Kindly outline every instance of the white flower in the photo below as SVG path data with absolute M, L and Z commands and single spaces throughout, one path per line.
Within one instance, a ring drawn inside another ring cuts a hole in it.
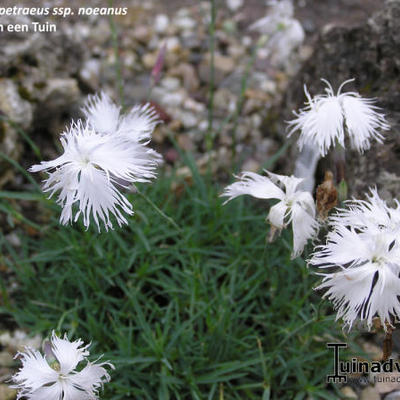
M 386 121 L 384 115 L 378 112 L 379 108 L 373 105 L 375 100 L 362 98 L 358 93 L 354 92 L 341 93 L 341 90 L 345 84 L 353 80 L 349 80 L 342 83 L 335 95 L 331 86 L 326 80 L 322 79 L 327 85 L 326 95 L 318 95 L 312 98 L 304 86 L 304 90 L 307 98 L 306 107 L 298 113 L 294 112 L 297 118 L 288 122 L 291 127 L 288 136 L 292 135 L 296 130 L 300 130 L 300 136 L 297 143 L 301 151 L 304 143 L 310 143 L 318 147 L 322 156 L 325 156 L 331 146 L 335 146 L 336 142 L 345 148 L 345 131 L 348 134 L 351 147 L 361 152 L 370 148 L 372 138 L 382 144 L 383 137 L 377 130 L 388 130 L 389 126 Z
M 328 233 L 326 245 L 317 247 L 308 264 L 317 265 L 322 269 L 331 269 L 331 272 L 321 273 L 323 281 L 316 289 L 327 289 L 324 296 L 331 300 L 338 312 L 337 319 L 342 318 L 344 322 L 350 329 L 356 318 L 366 321 L 370 329 L 373 317 L 378 316 L 384 327 L 386 323 L 391 324 L 391 317 L 400 316 L 400 303 L 398 299 L 400 295 L 400 267 L 399 224 L 400 220 L 398 208 L 394 209 L 389 207 L 379 197 L 376 190 L 371 190 L 372 194 L 366 201 L 354 200 L 349 203 L 349 209 L 339 209 L 336 214 L 329 219 L 332 230 Z
M 99 363 L 87 361 L 89 345 L 83 346 L 83 342 L 79 339 L 73 342 L 69 341 L 65 335 L 63 339 L 56 336 L 53 331 L 48 351 L 52 354 L 44 356 L 38 351 L 27 347 L 25 352 L 17 353 L 16 358 L 20 358 L 22 366 L 16 374 L 12 376 L 13 388 L 18 389 L 17 400 L 24 397 L 30 400 L 93 400 L 98 398 L 98 392 L 105 382 L 109 381 L 110 377 L 105 368 L 106 366 L 114 369 L 113 365 L 108 362 Z M 86 365 L 82 368 L 77 367 L 82 361 L 86 361 Z M 48 358 L 56 358 L 52 363 Z
M 292 176 L 286 176 L 275 174 L 266 171 L 270 178 L 251 172 L 244 172 L 238 177 L 240 180 L 226 187 L 222 195 L 228 198 L 227 202 L 240 195 L 247 194 L 260 199 L 276 199 L 281 200 L 271 208 L 267 218 L 274 227 L 281 229 L 291 222 L 293 230 L 293 249 L 292 258 L 297 257 L 302 252 L 307 240 L 315 236 L 318 229 L 318 224 L 315 218 L 315 203 L 310 193 L 296 189 L 303 180 Z M 283 185 L 285 190 L 282 190 L 276 183 Z
M 110 214 L 114 215 L 119 226 L 128 222 L 122 213 L 133 215 L 132 206 L 118 190 L 117 185 L 126 188 L 132 182 L 147 182 L 156 177 L 155 170 L 161 159 L 160 155 L 146 146 L 151 136 L 151 132 L 157 122 L 154 112 L 149 106 L 139 107 L 134 107 L 132 111 L 124 116 L 120 116 L 118 107 L 114 105 L 107 96 L 103 95 L 92 99 L 86 111 L 87 117 L 86 123 L 72 123 L 70 127 L 61 137 L 61 141 L 64 153 L 54 160 L 43 162 L 30 168 L 31 172 L 45 171 L 49 174 L 48 179 L 44 181 L 43 191 L 50 193 L 50 197 L 59 191 L 57 202 L 63 207 L 60 220 L 63 225 L 77 220 L 82 213 L 84 226 L 89 227 L 91 213 L 100 232 L 100 220 L 104 223 L 106 230 L 114 228 L 110 219 Z M 74 218 L 74 209 L 76 205 L 77 211 Z

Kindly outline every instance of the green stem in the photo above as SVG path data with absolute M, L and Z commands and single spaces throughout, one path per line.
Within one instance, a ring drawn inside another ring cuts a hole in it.
M 122 74 L 122 70 L 119 52 L 118 35 L 116 25 L 112 16 L 111 15 L 109 20 L 113 47 L 114 51 L 115 61 L 115 69 L 117 77 L 117 85 L 119 93 L 120 103 L 124 109 L 124 86 Z M 113 5 L 113 0 L 109 0 L 109 5 L 112 9 Z
M 211 4 L 211 19 L 209 27 L 210 43 L 210 57 L 211 55 L 210 64 L 210 74 L 209 93 L 208 116 L 208 126 L 206 138 L 206 147 L 207 153 L 211 151 L 213 147 L 213 143 L 214 137 L 213 132 L 213 125 L 214 103 L 215 69 L 215 31 L 216 11 L 216 7 L 215 0 L 210 0 Z
M 237 137 L 236 133 L 239 121 L 239 118 L 241 114 L 244 102 L 245 94 L 247 87 L 250 71 L 254 64 L 256 58 L 257 52 L 260 46 L 259 42 L 254 49 L 252 53 L 251 57 L 245 68 L 245 71 L 241 81 L 241 89 L 239 97 L 235 111 L 233 115 L 233 122 L 234 124 L 232 130 L 232 158 L 234 161 L 236 157 Z
M 170 217 L 165 214 L 149 197 L 136 188 L 137 193 L 147 202 L 152 206 L 157 213 L 173 226 L 181 233 L 183 232 L 182 230 L 176 222 Z

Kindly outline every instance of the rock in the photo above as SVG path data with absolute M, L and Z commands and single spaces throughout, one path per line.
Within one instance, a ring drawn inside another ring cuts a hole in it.
M 0 366 L 3 367 L 12 367 L 14 364 L 13 355 L 6 351 L 2 351 L 1 353 L 0 351 Z M 2 398 L 0 395 L 0 399 Z
M 170 93 L 166 92 L 160 99 L 160 102 L 163 106 L 168 107 L 172 107 L 176 108 L 180 107 L 184 99 L 184 97 L 181 93 L 177 92 Z
M 217 53 L 214 57 L 214 64 L 215 70 L 214 75 L 215 73 L 214 79 L 217 84 L 221 82 L 225 77 L 235 69 L 235 63 L 232 57 L 222 55 Z M 211 56 L 208 52 L 203 59 L 202 63 L 200 64 L 199 71 L 200 78 L 207 84 L 210 82 L 210 72 Z
M 154 24 L 154 28 L 157 33 L 164 33 L 166 32 L 170 22 L 169 23 L 169 18 L 167 15 L 163 14 L 159 14 L 155 17 Z
M 152 36 L 152 29 L 148 26 L 144 25 L 140 25 L 135 28 L 133 32 L 133 37 L 138 41 L 141 43 L 146 44 L 151 40 Z
M 170 37 L 165 40 L 165 44 L 167 52 L 167 54 L 170 52 L 177 52 L 181 50 L 181 46 L 179 38 L 172 36 L 174 37 Z
M 243 171 L 258 172 L 259 172 L 260 168 L 261 167 L 259 162 L 258 161 L 251 158 L 243 163 L 242 168 Z
M 157 60 L 158 55 L 158 51 L 150 53 L 143 54 L 145 55 L 142 58 L 142 62 L 145 67 L 146 68 L 150 70 L 154 67 Z
M 64 130 L 66 122 L 68 124 L 68 115 L 72 107 L 76 106 L 80 98 L 80 92 L 78 82 L 72 78 L 52 78 L 47 81 L 46 85 L 40 94 L 40 99 L 37 106 L 42 110 L 35 115 L 35 124 L 37 128 L 42 127 L 46 129 L 47 131 L 57 135 Z
M 346 399 L 358 399 L 358 397 L 354 390 L 349 386 L 343 386 L 340 390 L 340 391 Z
M 391 393 L 390 393 L 386 396 L 385 396 L 384 400 L 400 400 L 400 390 L 396 390 L 398 391 L 395 391 Z
M 192 113 L 183 111 L 184 112 L 180 112 L 180 118 L 182 123 L 185 129 L 186 128 L 187 129 L 195 127 L 198 123 L 198 120 L 196 116 Z
M 370 387 L 367 387 L 361 391 L 360 400 L 379 400 L 381 399 L 379 394 L 377 390 L 373 387 L 369 386 Z
M 169 91 L 174 91 L 180 88 L 180 80 L 174 77 L 167 76 L 161 80 L 160 85 L 164 88 Z
M 214 94 L 214 103 L 216 108 L 223 110 L 233 111 L 236 107 L 236 99 L 234 95 L 227 89 L 223 88 L 217 90 Z
M 99 88 L 99 80 L 101 68 L 101 61 L 98 59 L 90 59 L 85 61 L 79 73 L 80 81 L 85 84 L 90 90 L 95 91 Z
M 197 24 L 195 20 L 189 17 L 183 16 L 184 17 L 179 17 L 174 20 L 174 24 L 181 30 L 186 31 L 194 29 L 196 25 Z
M 377 98 L 377 105 L 382 107 L 391 125 L 391 130 L 383 133 L 385 140 L 383 144 L 373 143 L 370 150 L 361 155 L 352 151 L 347 151 L 346 177 L 349 190 L 349 197 L 363 198 L 369 187 L 377 185 L 379 191 L 385 189 L 389 197 L 397 197 L 400 192 L 400 159 L 398 155 L 400 148 L 400 86 L 398 71 L 400 67 L 400 34 L 398 28 L 400 12 L 400 0 L 387 0 L 382 5 L 381 10 L 363 24 L 353 27 L 341 27 L 335 26 L 320 36 L 312 56 L 305 64 L 300 72 L 292 79 L 283 102 L 285 110 L 280 117 L 283 121 L 292 119 L 291 110 L 301 108 L 305 99 L 302 85 L 306 84 L 309 91 L 314 94 L 323 92 L 323 86 L 319 80 L 320 76 L 326 79 L 337 89 L 341 83 L 352 77 L 356 79 L 353 86 L 363 97 Z M 390 194 L 387 189 L 384 177 L 390 176 Z M 348 85 L 346 90 L 352 90 L 352 86 Z M 317 174 L 323 176 L 323 170 Z
M 186 63 L 182 63 L 168 71 L 170 75 L 181 78 L 183 82 L 183 85 L 187 91 L 191 92 L 196 90 L 199 88 L 200 84 L 195 68 L 190 64 Z
M 9 242 L 8 243 L 15 247 L 21 247 L 21 241 L 18 235 L 14 232 L 5 235 L 5 239 Z M 1 362 L 0 364 L 1 366 Z
M 193 151 L 195 148 L 194 144 L 190 137 L 188 135 L 184 134 L 180 135 L 179 134 L 177 141 L 181 149 L 182 149 L 185 151 Z
M 5 400 L 11 400 L 15 399 L 17 391 L 15 389 L 11 389 L 7 384 L 0 384 L 0 399 Z
M 395 390 L 399 390 L 400 388 L 400 373 L 398 372 L 394 372 L 392 373 L 388 373 L 374 374 L 373 378 L 373 382 L 375 382 L 375 389 L 381 394 L 385 394 Z
M 239 8 L 243 6 L 243 0 L 226 0 L 226 4 L 230 11 L 234 12 L 238 10 Z
M 31 104 L 20 96 L 17 85 L 12 81 L 8 79 L 4 79 L 0 81 L 0 112 L 3 118 L 0 122 L 0 147 L 2 152 L 8 157 L 14 160 L 18 161 L 22 151 L 22 139 L 17 128 L 12 123 L 18 124 L 24 130 L 30 129 L 33 119 L 33 109 Z M 0 158 L 0 187 L 13 178 L 13 171 L 10 167 L 9 163 Z
M 206 109 L 206 106 L 202 103 L 196 101 L 189 97 L 184 100 L 183 107 L 187 110 L 192 111 L 196 113 L 205 113 Z

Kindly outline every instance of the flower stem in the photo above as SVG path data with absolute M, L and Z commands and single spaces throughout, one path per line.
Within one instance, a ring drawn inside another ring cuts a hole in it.
M 215 33 L 216 11 L 216 0 L 210 0 L 211 4 L 211 19 L 209 27 L 210 41 L 210 74 L 209 91 L 208 114 L 208 126 L 205 140 L 207 153 L 211 151 L 213 147 L 214 136 L 212 131 L 213 129 L 214 99 L 215 67 Z
M 115 61 L 115 69 L 117 77 L 117 82 L 119 94 L 120 102 L 124 109 L 124 86 L 122 73 L 121 62 L 119 52 L 118 35 L 116 25 L 111 14 L 109 21 L 112 39 L 112 43 L 114 51 Z M 109 0 L 109 5 L 112 9 L 113 5 L 113 0 Z
M 178 231 L 181 233 L 183 232 L 181 227 L 170 217 L 165 214 L 149 197 L 136 188 L 137 193 L 153 207 L 155 211 L 169 223 Z

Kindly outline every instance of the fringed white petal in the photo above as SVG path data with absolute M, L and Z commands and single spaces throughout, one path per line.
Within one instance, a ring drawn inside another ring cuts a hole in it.
M 116 106 L 109 96 L 104 92 L 93 96 L 89 96 L 85 105 L 82 110 L 90 126 L 97 132 L 101 134 L 112 134 L 117 131 L 120 115 L 120 107 Z
M 369 263 L 355 268 L 350 268 L 344 269 L 328 274 L 323 274 L 324 278 L 322 283 L 315 289 L 328 289 L 324 295 L 331 301 L 337 311 L 337 315 L 336 319 L 342 318 L 350 330 L 353 323 L 360 314 L 365 316 L 360 319 L 364 319 L 369 316 L 368 306 L 367 302 L 371 291 L 374 277 L 377 270 L 374 266 Z
M 301 151 L 304 144 L 314 144 L 319 150 L 322 156 L 325 156 L 329 148 L 337 142 L 344 147 L 344 131 L 343 124 L 344 120 L 340 103 L 337 97 L 333 97 L 317 96 L 311 101 L 307 107 L 296 114 L 297 118 L 288 122 L 292 127 L 289 132 L 289 136 L 298 129 L 301 133 L 298 141 L 298 145 Z
M 25 352 L 17 353 L 16 358 L 20 359 L 22 363 L 22 366 L 14 376 L 13 374 L 12 381 L 16 384 L 11 387 L 18 389 L 23 389 L 25 394 L 32 393 L 42 386 L 51 384 L 57 381 L 58 373 L 50 367 L 44 357 L 38 351 L 28 348 L 26 348 Z
M 299 203 L 295 203 L 291 208 L 291 218 L 293 233 L 293 246 L 292 259 L 298 257 L 303 251 L 306 244 L 308 240 L 314 238 L 318 231 L 319 225 L 314 216 L 314 215 L 309 212 L 307 208 L 305 208 Z
M 157 125 L 161 122 L 155 109 L 148 103 L 144 105 L 138 105 L 132 108 L 130 112 L 121 117 L 120 122 L 118 126 L 117 133 L 118 134 L 137 141 L 150 141 L 152 133 Z
M 114 369 L 113 365 L 107 362 L 102 363 L 89 363 L 79 372 L 75 374 L 70 376 L 70 380 L 74 386 L 79 388 L 89 394 L 93 396 L 97 395 L 99 389 L 102 388 L 104 383 L 109 382 L 110 376 L 107 371 L 104 367 L 106 366 L 112 369 Z
M 283 185 L 285 189 L 286 197 L 293 195 L 296 192 L 297 186 L 298 188 L 299 184 L 303 182 L 303 178 L 298 178 L 294 176 L 289 176 L 272 173 L 266 170 L 264 170 L 269 176 L 273 182 L 283 184 Z
M 110 219 L 110 214 L 114 215 L 119 226 L 128 222 L 121 212 L 122 211 L 129 215 L 133 214 L 132 206 L 124 196 L 120 193 L 104 171 L 94 168 L 82 170 L 76 196 L 79 203 L 79 210 L 75 216 L 75 222 L 82 213 L 84 226 L 89 228 L 91 214 L 100 232 L 100 226 L 99 219 L 103 222 L 106 230 L 113 229 L 113 225 Z
M 281 201 L 271 207 L 268 217 L 269 222 L 275 227 L 279 229 L 283 229 L 285 225 L 285 217 L 288 211 L 288 207 L 284 201 Z
M 60 373 L 67 374 L 71 372 L 83 359 L 89 355 L 89 351 L 87 349 L 89 345 L 84 346 L 84 342 L 80 339 L 70 342 L 65 335 L 64 339 L 60 338 L 53 331 L 51 339 L 51 345 L 52 351 L 54 355 L 58 361 L 60 365 Z
M 381 144 L 383 141 L 383 135 L 377 130 L 387 130 L 390 128 L 385 119 L 384 115 L 376 111 L 379 109 L 371 104 L 375 101 L 372 99 L 366 99 L 359 96 L 343 94 L 341 98 L 345 119 L 346 125 L 350 138 L 351 147 L 362 153 L 364 151 L 370 148 L 372 138 Z
M 282 200 L 284 197 L 284 192 L 277 186 L 268 178 L 253 172 L 244 172 L 238 177 L 239 181 L 227 186 L 221 196 L 228 197 L 224 204 L 240 195 L 247 194 L 257 198 L 264 199 L 278 199 Z
M 42 387 L 29 394 L 27 393 L 23 394 L 23 391 L 18 393 L 17 400 L 21 397 L 25 397 L 30 400 L 69 400 L 70 398 L 63 395 L 63 386 L 59 381 L 51 385 Z

